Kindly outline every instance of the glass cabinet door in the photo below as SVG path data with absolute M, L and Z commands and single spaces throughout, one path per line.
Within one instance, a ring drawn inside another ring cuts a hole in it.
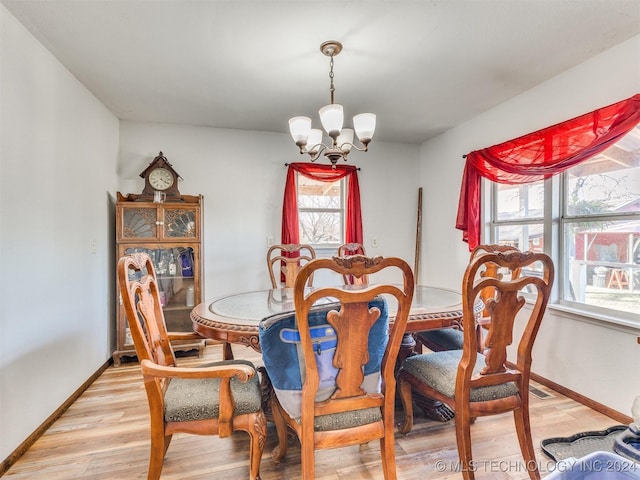
M 143 207 L 139 207 L 122 209 L 120 222 L 122 222 L 121 233 L 122 238 L 127 240 L 140 239 L 152 239 L 157 237 L 157 228 L 160 224 L 158 217 L 158 210 L 154 207 Z
M 195 305 L 196 296 L 195 289 L 195 278 L 194 249 L 190 247 L 179 247 L 150 249 L 142 247 L 126 248 L 125 255 L 137 252 L 144 252 L 149 255 L 154 265 L 159 290 L 160 300 L 163 310 L 168 331 L 184 332 L 192 330 L 190 313 Z
M 191 208 L 173 207 L 165 207 L 163 210 L 163 216 L 162 225 L 164 229 L 164 238 L 179 238 L 183 239 L 188 238 L 197 238 L 198 234 L 197 229 L 196 214 L 195 209 Z

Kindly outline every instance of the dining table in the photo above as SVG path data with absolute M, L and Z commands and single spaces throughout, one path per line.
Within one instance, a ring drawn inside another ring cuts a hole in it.
M 243 345 L 260 353 L 259 326 L 261 321 L 272 316 L 295 312 L 293 288 L 279 288 L 242 292 L 220 296 L 200 303 L 193 308 L 190 315 L 194 331 L 208 339 L 215 340 L 223 343 L 223 359 L 233 359 L 232 344 Z M 398 365 L 408 356 L 415 354 L 416 342 L 413 333 L 442 328 L 462 328 L 462 297 L 458 291 L 426 285 L 416 285 L 403 340 L 398 357 Z M 432 399 L 414 398 L 427 417 L 448 422 L 454 414 L 444 405 Z M 390 296 L 388 300 L 389 319 L 392 323 L 398 308 Z M 477 319 L 484 306 L 480 300 L 473 306 Z M 366 288 L 366 286 L 351 286 L 351 288 Z

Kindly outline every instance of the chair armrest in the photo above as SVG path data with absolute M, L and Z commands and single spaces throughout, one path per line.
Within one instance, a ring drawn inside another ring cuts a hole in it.
M 238 381 L 245 382 L 254 376 L 256 372 L 252 366 L 241 364 L 234 364 L 216 365 L 205 367 L 171 367 L 158 365 L 145 358 L 141 363 L 141 366 L 143 375 L 164 378 L 202 379 L 203 378 L 230 378 L 235 377 Z

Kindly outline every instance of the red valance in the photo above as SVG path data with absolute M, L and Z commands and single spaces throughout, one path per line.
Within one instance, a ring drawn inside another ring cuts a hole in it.
M 297 172 L 316 181 L 333 182 L 348 176 L 348 184 L 346 214 L 346 222 L 345 243 L 363 243 L 360 197 L 359 186 L 356 167 L 349 165 L 337 165 L 334 170 L 331 165 L 308 163 L 290 163 L 288 169 L 284 193 L 281 240 L 283 244 L 300 244 L 295 174 Z
M 488 148 L 471 152 L 466 157 L 466 163 L 462 180 L 456 224 L 456 228 L 463 231 L 463 240 L 468 242 L 470 251 L 480 242 L 480 176 L 502 184 L 520 184 L 533 182 L 548 178 L 598 154 L 618 141 L 640 122 L 640 93 L 630 98 L 561 123 Z

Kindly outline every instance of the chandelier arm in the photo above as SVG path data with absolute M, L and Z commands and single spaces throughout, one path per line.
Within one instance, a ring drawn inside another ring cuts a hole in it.
M 345 145 L 349 145 L 357 151 L 366 152 L 368 151 L 368 143 L 370 142 L 365 143 L 361 143 L 363 147 L 358 147 L 358 146 L 352 143 L 348 143 L 346 142 L 337 147 L 341 149 Z M 345 161 L 346 159 L 346 154 L 345 156 Z
M 324 143 L 320 143 L 312 146 L 305 151 L 301 151 L 301 153 L 307 153 L 310 157 L 310 161 L 313 162 L 318 159 L 323 151 L 329 148 Z M 314 153 L 310 153 L 318 146 L 318 150 Z

